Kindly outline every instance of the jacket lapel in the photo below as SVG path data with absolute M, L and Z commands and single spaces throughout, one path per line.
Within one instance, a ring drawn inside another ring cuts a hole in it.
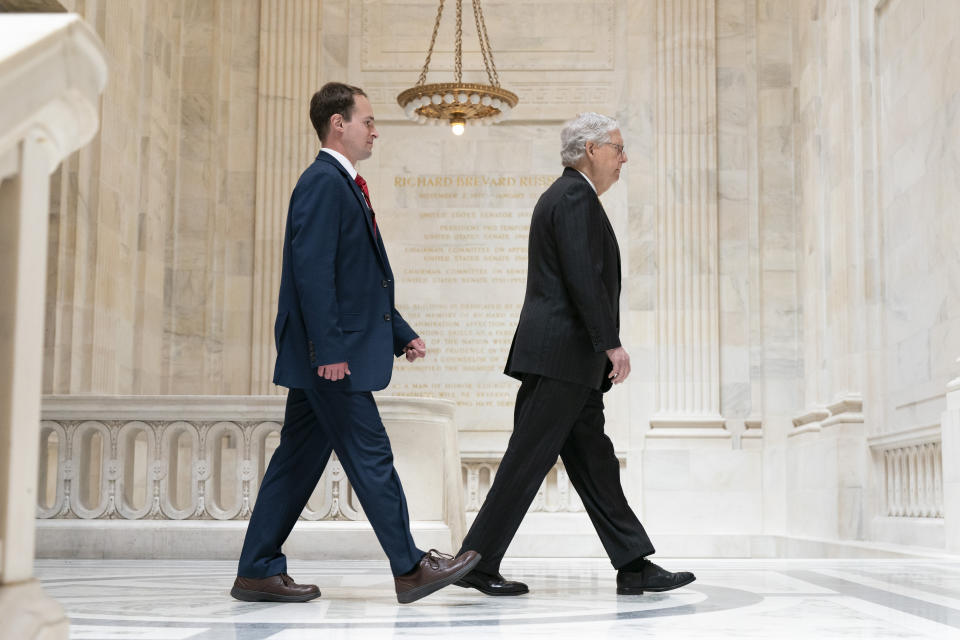
M 600 213 L 600 218 L 602 219 L 604 227 L 609 235 L 616 249 L 618 260 L 618 267 L 620 258 L 619 248 L 614 231 L 599 198 L 595 193 L 597 207 Z M 576 169 L 569 167 L 565 167 L 563 175 L 586 183 L 587 181 L 583 175 Z
M 616 254 L 617 262 L 618 288 L 618 299 L 622 284 L 621 280 L 622 276 L 621 255 L 619 249 L 619 245 L 612 227 L 612 226 L 598 197 L 598 205 L 600 209 L 601 218 L 608 233 Z M 618 311 L 618 326 L 619 324 L 619 309 Z
M 619 245 L 614 231 L 608 217 L 598 196 L 595 194 L 597 208 L 603 225 L 609 236 L 609 239 L 612 244 L 617 260 L 618 291 L 617 296 L 619 300 L 620 289 L 622 288 L 622 272 L 621 255 L 619 249 Z M 563 175 L 583 182 L 587 182 L 583 175 L 577 170 L 570 167 L 565 167 Z M 619 324 L 619 308 L 618 310 L 618 326 Z
M 357 183 L 352 179 L 347 171 L 334 157 L 327 153 L 320 151 L 317 157 L 317 161 L 325 161 L 332 165 L 341 173 L 348 183 L 361 209 L 370 240 L 385 271 L 387 270 L 385 252 L 382 247 L 382 243 L 378 242 L 373 226 L 371 212 L 362 191 Z

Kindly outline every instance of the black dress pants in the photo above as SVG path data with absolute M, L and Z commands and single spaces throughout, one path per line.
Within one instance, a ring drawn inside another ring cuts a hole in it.
M 486 499 L 464 540 L 461 551 L 475 550 L 483 557 L 476 569 L 488 573 L 497 573 L 502 559 L 522 520 L 547 474 L 560 455 L 567 473 L 583 504 L 614 567 L 618 569 L 634 560 L 654 553 L 654 548 L 644 529 L 627 502 L 620 480 L 620 467 L 611 441 L 604 433 L 603 399 L 600 390 L 527 373 L 518 392 L 515 408 L 514 431 Z

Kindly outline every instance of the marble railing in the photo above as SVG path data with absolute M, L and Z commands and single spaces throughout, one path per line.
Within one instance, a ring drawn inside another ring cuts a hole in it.
M 280 397 L 215 398 L 181 396 L 167 400 L 156 398 L 49 397 L 44 400 L 41 427 L 37 516 L 42 519 L 232 520 L 249 518 L 265 468 L 279 442 L 284 399 Z M 365 520 L 362 508 L 334 453 L 301 518 L 314 521 Z M 478 511 L 498 470 L 499 454 L 465 454 L 458 460 L 466 513 Z M 581 512 L 584 508 L 560 461 L 543 482 L 530 510 L 543 513 Z M 381 397 L 379 404 L 388 430 L 399 409 L 413 403 L 429 412 L 428 401 Z M 398 451 L 398 467 L 405 457 Z M 405 486 L 411 481 L 403 474 Z
M 279 441 L 280 424 L 273 421 L 93 420 L 44 420 L 41 425 L 40 488 L 38 510 L 39 518 L 213 519 L 224 520 L 249 517 L 266 466 Z M 337 459 L 334 455 L 301 517 L 310 520 L 340 519 L 355 520 L 364 518 Z
M 285 398 L 273 396 L 229 397 L 182 396 L 162 398 L 62 396 L 43 399 L 37 515 L 40 519 L 229 520 L 249 518 L 268 461 L 279 442 Z M 407 490 L 412 519 L 445 521 L 456 534 L 463 535 L 463 506 L 452 404 L 444 401 L 407 398 L 382 397 L 377 400 L 396 454 L 396 463 Z M 311 521 L 365 520 L 362 508 L 334 454 L 301 516 Z M 422 455 L 430 455 L 436 464 L 423 465 Z
M 548 513 L 581 512 L 585 509 L 562 463 L 558 461 L 548 474 L 538 491 L 529 511 Z M 468 513 L 476 513 L 482 505 L 499 468 L 500 457 L 492 454 L 461 454 L 465 504 L 465 508 Z M 618 455 L 622 470 L 625 465 L 625 457 Z
M 885 514 L 892 517 L 927 518 L 944 518 L 942 453 L 940 441 L 929 441 L 903 446 L 882 449 L 884 477 Z

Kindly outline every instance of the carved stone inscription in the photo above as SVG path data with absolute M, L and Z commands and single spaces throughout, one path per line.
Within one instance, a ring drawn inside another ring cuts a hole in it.
M 395 367 L 390 394 L 438 397 L 458 403 L 458 423 L 461 430 L 511 429 L 513 406 L 517 384 L 502 373 L 522 303 L 526 284 L 527 244 L 530 217 L 538 197 L 556 178 L 552 175 L 518 175 L 480 174 L 476 175 L 396 175 L 392 182 L 396 209 L 390 213 L 389 242 L 392 264 L 398 287 L 398 308 L 428 344 L 428 358 L 409 366 L 404 363 Z

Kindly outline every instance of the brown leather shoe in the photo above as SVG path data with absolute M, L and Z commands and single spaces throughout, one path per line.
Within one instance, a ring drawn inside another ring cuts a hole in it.
M 247 578 L 238 576 L 230 593 L 236 599 L 249 602 L 305 602 L 318 597 L 322 594 L 316 585 L 308 584 L 297 584 L 287 573 L 283 573 L 261 579 Z
M 474 551 L 468 551 L 456 557 L 431 549 L 423 557 L 415 570 L 403 576 L 395 577 L 395 584 L 398 603 L 411 603 L 459 580 L 473 569 L 480 560 L 480 555 Z

